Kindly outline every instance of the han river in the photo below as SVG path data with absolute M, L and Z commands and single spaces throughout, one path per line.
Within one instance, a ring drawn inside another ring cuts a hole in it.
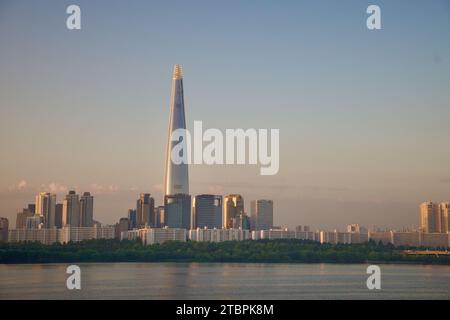
M 369 276 L 366 272 L 367 264 L 285 264 L 231 263 L 80 263 L 81 273 L 81 290 L 68 290 L 66 286 L 66 268 L 69 264 L 38 264 L 0 265 L 0 299 L 182 299 L 206 300 L 213 299 L 357 299 L 450 299 L 450 266 L 381 264 L 381 290 L 367 290 L 366 281 Z

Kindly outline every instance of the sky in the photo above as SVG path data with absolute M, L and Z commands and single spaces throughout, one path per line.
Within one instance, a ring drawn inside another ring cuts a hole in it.
M 250 200 L 264 198 L 274 199 L 274 224 L 284 226 L 308 225 L 313 228 L 344 229 L 348 223 L 358 223 L 368 227 L 397 228 L 417 226 L 419 202 L 450 200 L 450 5 L 446 0 L 420 1 L 264 1 L 171 1 L 49 1 L 0 0 L 0 216 L 8 217 L 14 226 L 16 213 L 33 201 L 37 191 L 55 192 L 60 203 L 69 189 L 94 193 L 94 218 L 104 223 L 114 223 L 134 207 L 140 191 L 152 193 L 158 205 L 163 203 L 163 183 L 172 67 L 176 62 L 183 65 L 187 126 L 192 129 L 194 120 L 202 120 L 204 128 L 263 128 L 280 130 L 280 170 L 276 176 L 261 176 L 256 165 L 193 165 L 189 170 L 191 193 L 242 194 L 248 212 Z M 381 7 L 382 30 L 369 31 L 366 26 L 366 9 L 371 3 Z M 68 30 L 66 9 L 72 3 L 81 7 L 81 30 Z

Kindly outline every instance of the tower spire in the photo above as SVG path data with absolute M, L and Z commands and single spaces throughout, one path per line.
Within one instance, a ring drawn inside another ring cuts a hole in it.
M 182 66 L 176 63 L 173 68 L 172 89 L 170 104 L 170 112 L 167 144 L 165 174 L 165 195 L 189 194 L 188 165 L 187 163 L 176 164 L 172 162 L 171 155 L 172 150 L 178 143 L 187 143 L 180 138 L 178 141 L 172 141 L 171 136 L 174 131 L 180 129 L 186 129 L 183 86 L 183 79 Z

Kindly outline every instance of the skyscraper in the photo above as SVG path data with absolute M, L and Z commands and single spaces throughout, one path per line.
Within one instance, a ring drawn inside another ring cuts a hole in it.
M 232 194 L 227 196 L 226 195 L 224 202 L 224 227 L 227 228 L 233 228 L 233 220 L 239 219 L 239 216 L 243 216 L 245 215 L 244 210 L 244 200 L 242 196 L 238 194 Z
M 129 209 L 128 211 L 129 229 L 131 230 L 137 228 L 137 213 L 136 209 Z
M 165 215 L 165 207 L 163 206 L 159 206 L 155 208 L 156 223 L 156 227 L 159 228 L 161 228 L 165 226 L 165 220 L 166 222 Z
M 185 136 L 181 135 L 179 138 L 172 141 L 172 135 L 174 131 L 182 131 L 186 129 L 183 86 L 183 77 L 181 65 L 175 65 L 173 70 L 171 98 L 170 103 L 170 111 L 166 155 L 165 178 L 165 192 L 164 203 L 165 225 L 174 228 L 184 228 L 189 229 L 191 226 L 191 198 L 189 194 L 188 163 L 184 162 L 178 163 L 174 162 L 171 156 L 174 147 L 181 144 L 183 147 L 179 154 L 180 158 L 186 157 L 187 147 Z
M 58 228 L 62 228 L 63 226 L 62 220 L 63 212 L 63 204 L 61 203 L 57 203 L 55 207 L 55 226 Z
M 8 240 L 8 234 L 9 226 L 9 222 L 7 218 L 0 217 L 0 242 L 7 242 Z
M 80 212 L 79 205 L 80 207 L 79 199 L 79 195 L 74 191 L 70 191 L 64 198 L 63 203 L 62 226 L 70 225 L 72 227 L 80 227 Z
M 80 226 L 83 227 L 92 227 L 93 225 L 93 203 L 94 199 L 92 195 L 88 192 L 84 192 L 80 199 Z
M 176 141 L 171 141 L 172 132 L 179 129 L 186 130 L 186 125 L 183 88 L 183 77 L 181 65 L 175 65 L 174 67 L 172 81 L 172 88 L 170 104 L 170 112 L 167 147 L 166 154 L 165 179 L 165 195 L 185 194 L 189 194 L 188 167 L 187 163 L 176 164 L 172 162 L 171 153 L 173 148 L 180 143 L 185 143 L 187 142 L 181 137 Z M 186 145 L 185 146 L 184 150 L 187 150 Z
M 43 217 L 44 224 L 46 228 L 51 228 L 55 226 L 55 213 L 56 199 L 56 195 L 54 194 L 43 192 L 36 194 L 35 213 Z
M 152 227 L 156 226 L 155 225 L 154 204 L 154 200 L 149 193 L 140 193 L 140 197 L 137 201 L 136 211 L 137 221 L 137 226 L 142 227 L 146 225 Z
M 268 230 L 273 228 L 273 200 L 251 200 L 251 213 L 252 229 L 257 230 Z
M 450 201 L 448 201 L 440 203 L 439 208 L 440 215 L 441 221 L 441 232 L 443 233 L 448 233 L 446 232 L 450 231 L 450 223 L 449 219 L 450 211 Z
M 430 201 L 421 203 L 420 208 L 420 231 L 427 233 L 437 233 L 441 232 L 441 222 L 439 208 L 437 204 Z
M 33 210 L 33 212 L 28 208 L 24 208 L 22 211 L 22 212 L 17 213 L 16 220 L 16 229 L 22 229 L 26 228 L 26 223 L 28 218 L 33 217 L 35 214 Z
M 175 195 L 166 195 L 164 198 L 164 203 L 165 225 L 171 228 L 180 228 L 191 229 L 191 196 L 187 194 L 177 194 Z
M 202 194 L 203 195 L 198 195 L 193 198 L 193 229 L 198 228 L 222 228 L 222 196 L 218 195 Z

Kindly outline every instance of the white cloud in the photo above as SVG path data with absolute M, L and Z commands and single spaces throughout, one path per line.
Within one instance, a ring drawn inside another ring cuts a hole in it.
M 42 185 L 41 187 L 46 190 L 47 190 L 51 193 L 58 194 L 65 193 L 68 191 L 68 187 L 66 185 L 60 184 L 56 182 L 51 182 L 51 183 L 46 186 L 47 185 Z
M 8 191 L 12 191 L 10 192 L 17 191 L 21 191 L 25 190 L 28 186 L 28 182 L 27 184 L 26 180 L 22 179 L 16 184 L 11 185 L 8 187 Z

